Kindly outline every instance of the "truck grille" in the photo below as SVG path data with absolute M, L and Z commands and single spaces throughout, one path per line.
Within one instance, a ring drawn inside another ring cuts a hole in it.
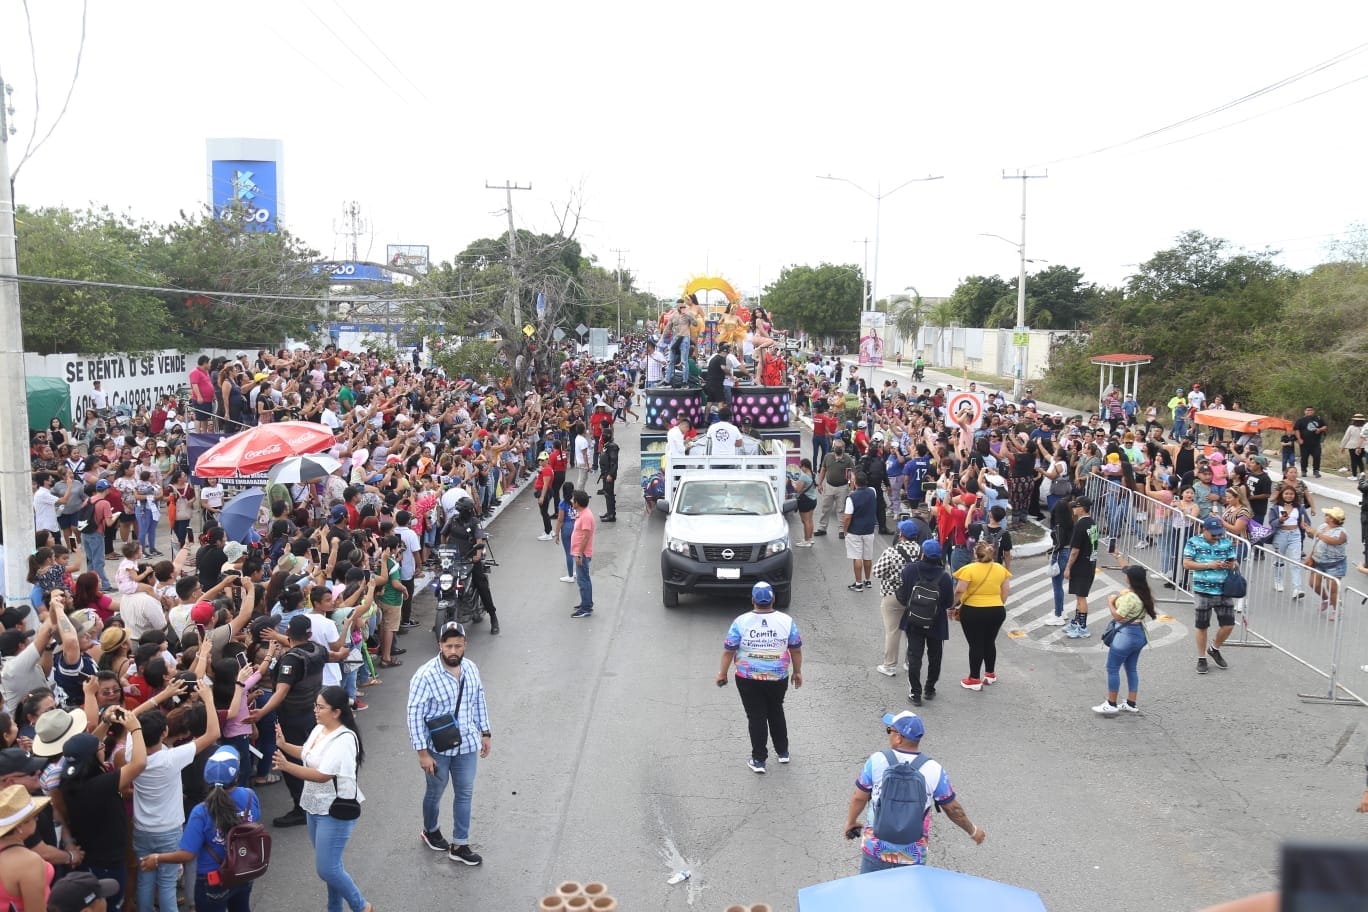
M 753 547 L 749 545 L 701 545 L 705 561 L 717 563 L 742 563 L 751 561 Z

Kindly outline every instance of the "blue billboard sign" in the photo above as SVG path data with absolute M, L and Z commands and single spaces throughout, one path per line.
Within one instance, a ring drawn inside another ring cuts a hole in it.
M 278 206 L 277 162 L 273 161 L 216 160 L 211 162 L 211 201 L 217 218 L 224 221 L 240 220 L 244 231 L 277 232 Z
M 316 275 L 322 272 L 327 272 L 330 283 L 341 284 L 349 284 L 365 282 L 377 282 L 388 283 L 392 282 L 391 272 L 378 265 L 348 261 L 316 264 L 311 267 L 312 273 Z

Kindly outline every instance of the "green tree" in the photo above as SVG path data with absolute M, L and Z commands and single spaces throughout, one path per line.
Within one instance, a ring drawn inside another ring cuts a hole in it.
M 488 377 L 497 378 L 506 372 L 507 365 L 501 356 L 498 343 L 471 338 L 454 347 L 449 347 L 434 355 L 434 362 L 445 370 L 448 376 L 453 378 L 470 377 L 482 382 Z
M 796 327 L 815 337 L 831 336 L 853 338 L 858 332 L 859 316 L 864 296 L 864 277 L 857 266 L 823 263 L 816 267 L 797 265 L 784 268 L 777 280 L 764 290 L 764 307 L 775 315 L 777 324 L 786 327 Z
M 20 288 L 25 350 L 44 353 L 77 352 L 94 354 L 145 351 L 163 347 L 168 341 L 169 314 L 165 302 L 149 292 L 84 285 L 24 283 Z M 156 228 L 110 210 L 31 209 L 19 207 L 16 216 L 20 270 L 21 274 L 82 282 L 159 286 L 165 283 L 164 275 L 139 263 L 137 255 L 145 246 Z
M 955 320 L 961 325 L 969 327 L 987 327 L 999 325 L 993 319 L 1001 319 L 1001 304 L 1010 300 L 1011 306 L 1015 308 L 1015 286 L 997 275 L 991 276 L 970 276 L 961 281 L 949 298 L 956 315 Z M 1013 318 L 1006 326 L 1015 324 Z
M 926 323 L 937 330 L 936 341 L 933 351 L 932 364 L 938 363 L 934 360 L 939 354 L 945 330 L 959 324 L 959 310 L 952 299 L 948 298 L 937 302 L 926 312 Z

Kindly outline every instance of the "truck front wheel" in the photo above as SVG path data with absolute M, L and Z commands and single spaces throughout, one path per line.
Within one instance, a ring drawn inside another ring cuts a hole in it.
M 791 602 L 791 589 L 785 589 L 776 593 L 775 604 L 776 610 L 787 612 Z
M 679 592 L 667 585 L 663 585 L 662 590 L 662 601 L 665 608 L 676 608 L 679 604 Z

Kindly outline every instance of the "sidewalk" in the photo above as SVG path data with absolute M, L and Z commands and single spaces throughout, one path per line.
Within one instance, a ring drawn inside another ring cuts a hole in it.
M 1350 507 L 1358 507 L 1361 499 L 1356 482 L 1350 477 L 1329 471 L 1319 478 L 1304 478 L 1308 489 L 1317 497 L 1331 499 Z M 964 388 L 963 377 L 944 371 L 928 369 L 924 370 L 925 378 L 920 387 L 945 387 Z M 912 389 L 910 366 L 898 367 L 894 364 L 886 362 L 884 366 L 876 369 L 876 373 L 882 373 L 897 380 L 900 388 L 906 390 Z M 1066 416 L 1078 414 L 1077 410 L 1037 400 L 1037 409 L 1042 413 L 1062 412 Z M 1273 468 L 1274 459 L 1270 458 L 1268 473 L 1275 483 L 1281 481 L 1281 473 Z M 1010 381 L 992 386 L 979 385 L 991 391 L 1001 387 L 1005 392 L 1010 386 Z M 855 356 L 846 356 L 841 359 L 852 369 L 857 368 Z

